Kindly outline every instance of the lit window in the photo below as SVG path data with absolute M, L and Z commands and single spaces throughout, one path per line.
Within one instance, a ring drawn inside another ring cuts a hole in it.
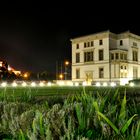
M 133 67 L 133 78 L 138 78 L 138 71 L 137 67 Z
M 123 72 L 121 72 L 120 75 L 121 78 L 123 78 Z
M 125 79 L 127 77 L 127 73 L 125 73 L 124 77 L 125 75 Z

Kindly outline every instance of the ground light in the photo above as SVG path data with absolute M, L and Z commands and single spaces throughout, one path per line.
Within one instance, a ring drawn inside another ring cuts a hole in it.
M 50 82 L 47 83 L 48 86 L 52 86 L 52 83 Z
M 111 83 L 110 85 L 113 87 L 116 86 L 116 83 L 112 82 Z
M 18 86 L 17 85 L 17 83 L 13 82 L 12 85 L 14 87 Z
M 128 84 L 129 79 L 127 78 L 122 78 L 120 81 L 120 85 L 124 86 L 124 85 Z
M 132 87 L 134 86 L 134 83 L 132 83 L 128 84 Z
M 87 84 L 87 82 L 85 81 L 81 84 L 84 86 L 88 85 Z
M 41 82 L 40 81 L 39 86 L 43 87 L 45 85 L 43 84 L 45 83 Z
M 101 85 L 98 81 L 96 84 L 97 87 L 100 87 Z
M 58 85 L 60 86 L 64 86 L 64 84 L 65 86 L 64 81 L 59 81 Z
M 8 85 L 6 84 L 8 83 L 5 82 L 1 83 L 2 88 L 3 87 L 6 87 Z
M 104 81 L 103 86 L 106 87 L 107 85 L 106 81 L 105 83 Z
M 75 86 L 79 86 L 79 83 L 77 82 L 76 81 Z
M 26 81 L 25 83 L 24 81 L 22 84 L 23 87 L 26 87 L 27 85 Z
M 35 81 L 34 83 L 33 81 L 31 84 L 32 87 L 35 87 L 36 85 Z
M 68 86 L 73 86 L 73 83 L 70 81 L 69 81 L 65 84 Z

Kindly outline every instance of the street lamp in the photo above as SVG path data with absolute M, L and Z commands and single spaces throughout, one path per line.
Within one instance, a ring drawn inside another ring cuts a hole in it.
M 69 61 L 65 61 L 65 80 L 67 80 L 67 73 L 68 75 L 67 70 L 67 66 L 69 65 Z
M 65 61 L 65 64 L 66 66 L 70 64 L 69 63 L 68 61 Z
M 59 77 L 62 81 L 63 78 L 63 74 L 60 74 Z

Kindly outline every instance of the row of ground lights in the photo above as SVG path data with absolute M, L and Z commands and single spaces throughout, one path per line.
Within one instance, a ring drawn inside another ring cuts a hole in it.
M 29 86 L 34 87 L 39 86 L 42 87 L 46 85 L 42 82 L 41 82 L 38 84 L 34 82 L 32 82 L 29 84 L 28 84 L 25 82 L 23 82 L 20 86 L 24 87 Z M 1 83 L 2 88 L 3 87 L 9 86 L 16 87 L 20 85 L 18 84 L 15 82 L 14 82 L 11 84 L 10 85 L 5 82 Z M 47 86 L 51 86 L 52 84 L 53 83 L 49 82 L 48 81 Z
M 34 82 L 32 82 L 29 84 L 28 84 L 25 82 L 24 82 L 21 84 L 20 85 L 15 82 L 14 82 L 11 84 L 10 85 L 5 82 L 4 82 L 0 84 L 2 87 L 10 86 L 15 87 L 20 86 L 24 87 L 29 86 L 34 87 L 38 86 L 42 87 L 47 85 L 45 84 L 42 82 L 41 82 L 38 84 Z M 106 87 L 107 86 L 112 86 L 112 87 L 116 86 L 116 83 L 112 82 L 108 85 L 105 81 L 102 85 L 100 82 L 97 82 L 95 85 L 98 87 L 102 86 Z M 64 85 L 71 86 L 79 86 L 79 84 L 80 83 L 76 82 L 74 84 L 71 82 L 66 84 L 65 85 L 63 81 L 61 84 L 61 82 L 57 85 L 62 86 L 66 86 Z M 84 86 L 88 86 L 89 85 L 85 82 L 84 81 L 82 85 Z M 52 86 L 52 84 L 53 83 L 49 82 L 48 81 L 47 86 Z M 134 87 L 134 83 L 130 83 L 131 88 L 133 85 Z
M 105 81 L 102 85 L 100 82 L 98 82 L 94 85 L 98 87 L 102 86 L 106 87 L 107 86 L 112 86 L 112 87 L 116 86 L 116 83 L 112 82 L 108 85 Z M 91 86 L 92 85 L 85 83 L 87 82 L 83 82 L 82 85 L 85 86 L 89 86 L 87 85 Z M 76 81 L 75 86 L 79 86 L 79 83 L 77 82 Z

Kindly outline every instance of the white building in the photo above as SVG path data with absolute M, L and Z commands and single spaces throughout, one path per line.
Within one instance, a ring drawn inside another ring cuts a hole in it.
M 105 32 L 101 32 L 90 35 L 80 37 L 72 39 L 71 38 L 72 46 L 72 81 L 81 83 L 85 81 L 90 84 L 91 83 L 95 84 L 93 83 L 99 82 L 102 84 L 105 82 L 116 82 L 119 84 L 124 84 L 128 82 L 128 80 L 139 78 L 140 78 L 140 36 L 134 34 L 129 32 L 129 31 L 123 33 L 117 34 L 112 33 L 109 31 L 103 31 Z

